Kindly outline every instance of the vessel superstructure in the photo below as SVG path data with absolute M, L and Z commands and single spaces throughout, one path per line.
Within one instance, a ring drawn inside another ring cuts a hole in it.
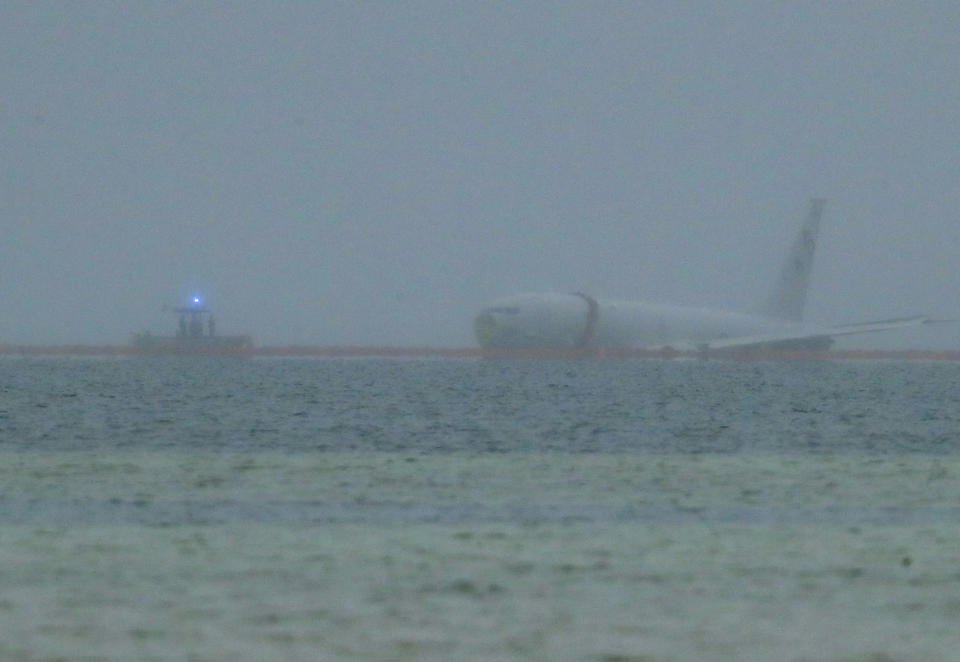
M 216 322 L 211 310 L 204 305 L 200 296 L 193 296 L 187 305 L 175 307 L 171 310 L 179 317 L 176 334 L 172 336 L 155 336 L 150 331 L 133 334 L 132 345 L 135 353 L 143 355 L 249 355 L 253 349 L 253 341 L 249 335 L 218 335 L 216 331 Z

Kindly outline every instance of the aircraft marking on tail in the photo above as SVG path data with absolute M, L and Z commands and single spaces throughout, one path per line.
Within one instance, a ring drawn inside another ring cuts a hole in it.
M 763 316 L 786 321 L 802 322 L 819 230 L 820 224 L 826 201 L 821 198 L 816 198 L 811 201 L 807 216 L 799 232 L 789 250 L 774 289 L 759 312 Z

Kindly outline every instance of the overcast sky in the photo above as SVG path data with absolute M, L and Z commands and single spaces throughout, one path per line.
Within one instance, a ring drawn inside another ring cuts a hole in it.
M 471 318 L 488 300 L 522 291 L 584 291 L 599 297 L 642 299 L 749 310 L 763 300 L 811 196 L 828 197 L 808 305 L 808 320 L 837 323 L 921 313 L 960 318 L 960 2 L 175 2 L 6 0 L 0 7 L 0 342 L 125 343 L 132 331 L 174 332 L 175 318 L 161 309 L 200 291 L 216 311 L 220 332 L 250 332 L 259 344 L 472 345 Z M 954 327 L 893 334 L 885 343 L 960 349 L 960 329 Z

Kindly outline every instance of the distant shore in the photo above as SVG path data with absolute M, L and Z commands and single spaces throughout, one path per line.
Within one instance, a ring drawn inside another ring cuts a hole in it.
M 323 345 L 274 345 L 248 348 L 238 351 L 210 352 L 183 352 L 192 356 L 198 353 L 242 357 L 313 357 L 326 358 L 349 357 L 420 358 L 502 358 L 551 359 L 586 358 L 622 359 L 709 358 L 745 360 L 826 360 L 849 359 L 874 360 L 882 359 L 897 360 L 960 361 L 960 351 L 928 350 L 862 350 L 792 351 L 682 352 L 668 349 L 660 350 L 627 349 L 619 350 L 493 350 L 471 347 L 371 346 Z M 0 355 L 41 356 L 140 356 L 145 354 L 132 345 L 104 345 L 82 344 L 44 345 L 0 344 Z

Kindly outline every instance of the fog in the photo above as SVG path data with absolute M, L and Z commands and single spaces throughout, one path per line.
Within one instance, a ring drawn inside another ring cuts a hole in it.
M 164 310 L 196 292 L 206 296 L 224 333 L 251 333 L 259 344 L 472 345 L 472 316 L 487 300 L 521 291 L 552 290 L 749 310 L 763 299 L 811 196 L 828 198 L 807 309 L 809 321 L 840 323 L 921 313 L 960 318 L 960 129 L 960 6 L 953 2 L 906 3 L 450 2 L 9 2 L 0 6 L 0 152 L 4 156 L 0 184 L 0 343 L 123 343 L 133 331 L 173 332 L 175 318 Z M 846 341 L 846 345 L 960 349 L 960 327 L 947 326 Z

